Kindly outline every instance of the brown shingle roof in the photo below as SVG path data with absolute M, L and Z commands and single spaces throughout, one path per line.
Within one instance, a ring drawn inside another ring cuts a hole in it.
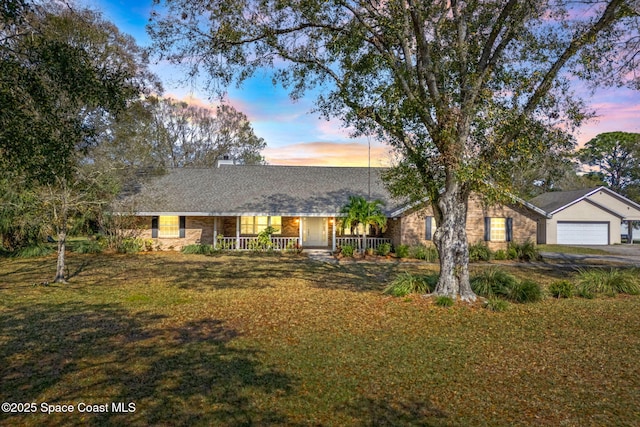
M 372 167 L 369 181 L 369 169 L 361 167 L 335 167 L 222 165 L 218 168 L 196 169 L 182 168 L 174 169 L 144 185 L 136 195 L 132 196 L 135 201 L 135 210 L 140 214 L 146 215 L 161 214 L 236 215 L 331 216 L 336 215 L 352 195 L 368 196 L 370 181 L 371 199 L 383 200 L 385 213 L 393 212 L 402 206 L 402 202 L 392 199 L 383 184 L 380 175 L 384 169 Z
M 546 212 L 551 213 L 562 207 L 566 206 L 571 203 L 582 198 L 596 189 L 597 188 L 588 188 L 590 189 L 585 189 L 569 191 L 561 191 L 544 193 L 528 201 L 532 204 L 540 208 Z

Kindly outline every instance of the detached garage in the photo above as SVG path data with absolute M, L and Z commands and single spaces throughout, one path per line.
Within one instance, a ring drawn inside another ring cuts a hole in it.
M 609 245 L 609 223 L 603 222 L 557 222 L 557 244 L 576 245 Z
M 604 187 L 573 191 L 544 193 L 529 202 L 538 207 L 546 213 L 546 218 L 539 219 L 537 238 L 539 244 L 591 245 L 605 245 L 621 243 L 621 233 L 627 234 L 627 230 L 621 230 L 621 221 L 640 221 L 640 205 Z

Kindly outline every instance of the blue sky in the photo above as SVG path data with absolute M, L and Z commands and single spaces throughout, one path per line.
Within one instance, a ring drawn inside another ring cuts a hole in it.
M 265 139 L 268 148 L 262 153 L 270 164 L 296 164 L 332 166 L 365 166 L 368 162 L 368 142 L 366 138 L 351 139 L 338 121 L 327 121 L 310 112 L 313 105 L 310 98 L 293 103 L 282 88 L 273 87 L 268 77 L 258 77 L 248 82 L 240 89 L 230 88 L 228 98 L 232 105 L 247 115 L 257 135 Z M 640 132 L 640 92 L 627 89 L 615 89 L 607 88 L 585 98 L 599 116 L 585 125 L 575 134 L 580 146 L 599 133 L 614 131 Z M 132 0 L 84 0 L 84 4 L 99 10 L 123 32 L 132 35 L 143 47 L 151 42 L 145 31 L 152 5 L 151 0 L 140 1 Z M 204 105 L 211 105 L 208 95 L 189 86 L 179 85 L 175 76 L 180 76 L 181 70 L 167 65 L 151 67 L 162 79 L 166 95 Z M 387 147 L 371 139 L 371 165 L 376 166 L 387 165 L 390 158 Z

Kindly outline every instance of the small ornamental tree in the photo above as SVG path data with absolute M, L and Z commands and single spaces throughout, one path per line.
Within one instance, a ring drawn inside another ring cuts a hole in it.
M 379 200 L 368 201 L 365 197 L 359 196 L 350 196 L 349 201 L 341 210 L 342 217 L 340 222 L 343 229 L 347 228 L 352 229 L 362 225 L 362 229 L 360 249 L 362 253 L 366 248 L 366 244 L 367 230 L 369 226 L 373 226 L 379 229 L 384 230 L 386 226 L 386 217 L 382 212 L 380 206 L 384 204 Z

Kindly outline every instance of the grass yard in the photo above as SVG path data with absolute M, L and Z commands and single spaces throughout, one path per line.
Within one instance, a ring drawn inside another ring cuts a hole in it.
M 136 255 L 68 255 L 70 285 L 33 286 L 54 276 L 55 258 L 0 259 L 0 396 L 3 402 L 36 403 L 35 414 L 0 413 L 0 425 L 55 426 L 67 425 L 366 426 L 459 426 L 492 425 L 604 426 L 640 424 L 640 297 L 550 299 L 527 305 L 512 304 L 507 312 L 495 313 L 476 305 L 440 308 L 420 296 L 393 298 L 380 292 L 400 271 L 421 272 L 438 267 L 423 263 L 348 263 L 329 265 L 294 256 L 238 255 L 203 256 L 174 253 L 152 253 Z M 509 272 L 547 284 L 570 274 L 559 266 L 510 264 Z M 73 405 L 74 413 L 42 414 L 43 404 Z
M 538 249 L 543 252 L 549 252 L 560 253 L 586 255 L 610 255 L 611 253 L 607 251 L 602 249 L 598 249 L 590 247 L 579 246 L 557 245 L 550 245 L 542 244 L 537 246 Z

